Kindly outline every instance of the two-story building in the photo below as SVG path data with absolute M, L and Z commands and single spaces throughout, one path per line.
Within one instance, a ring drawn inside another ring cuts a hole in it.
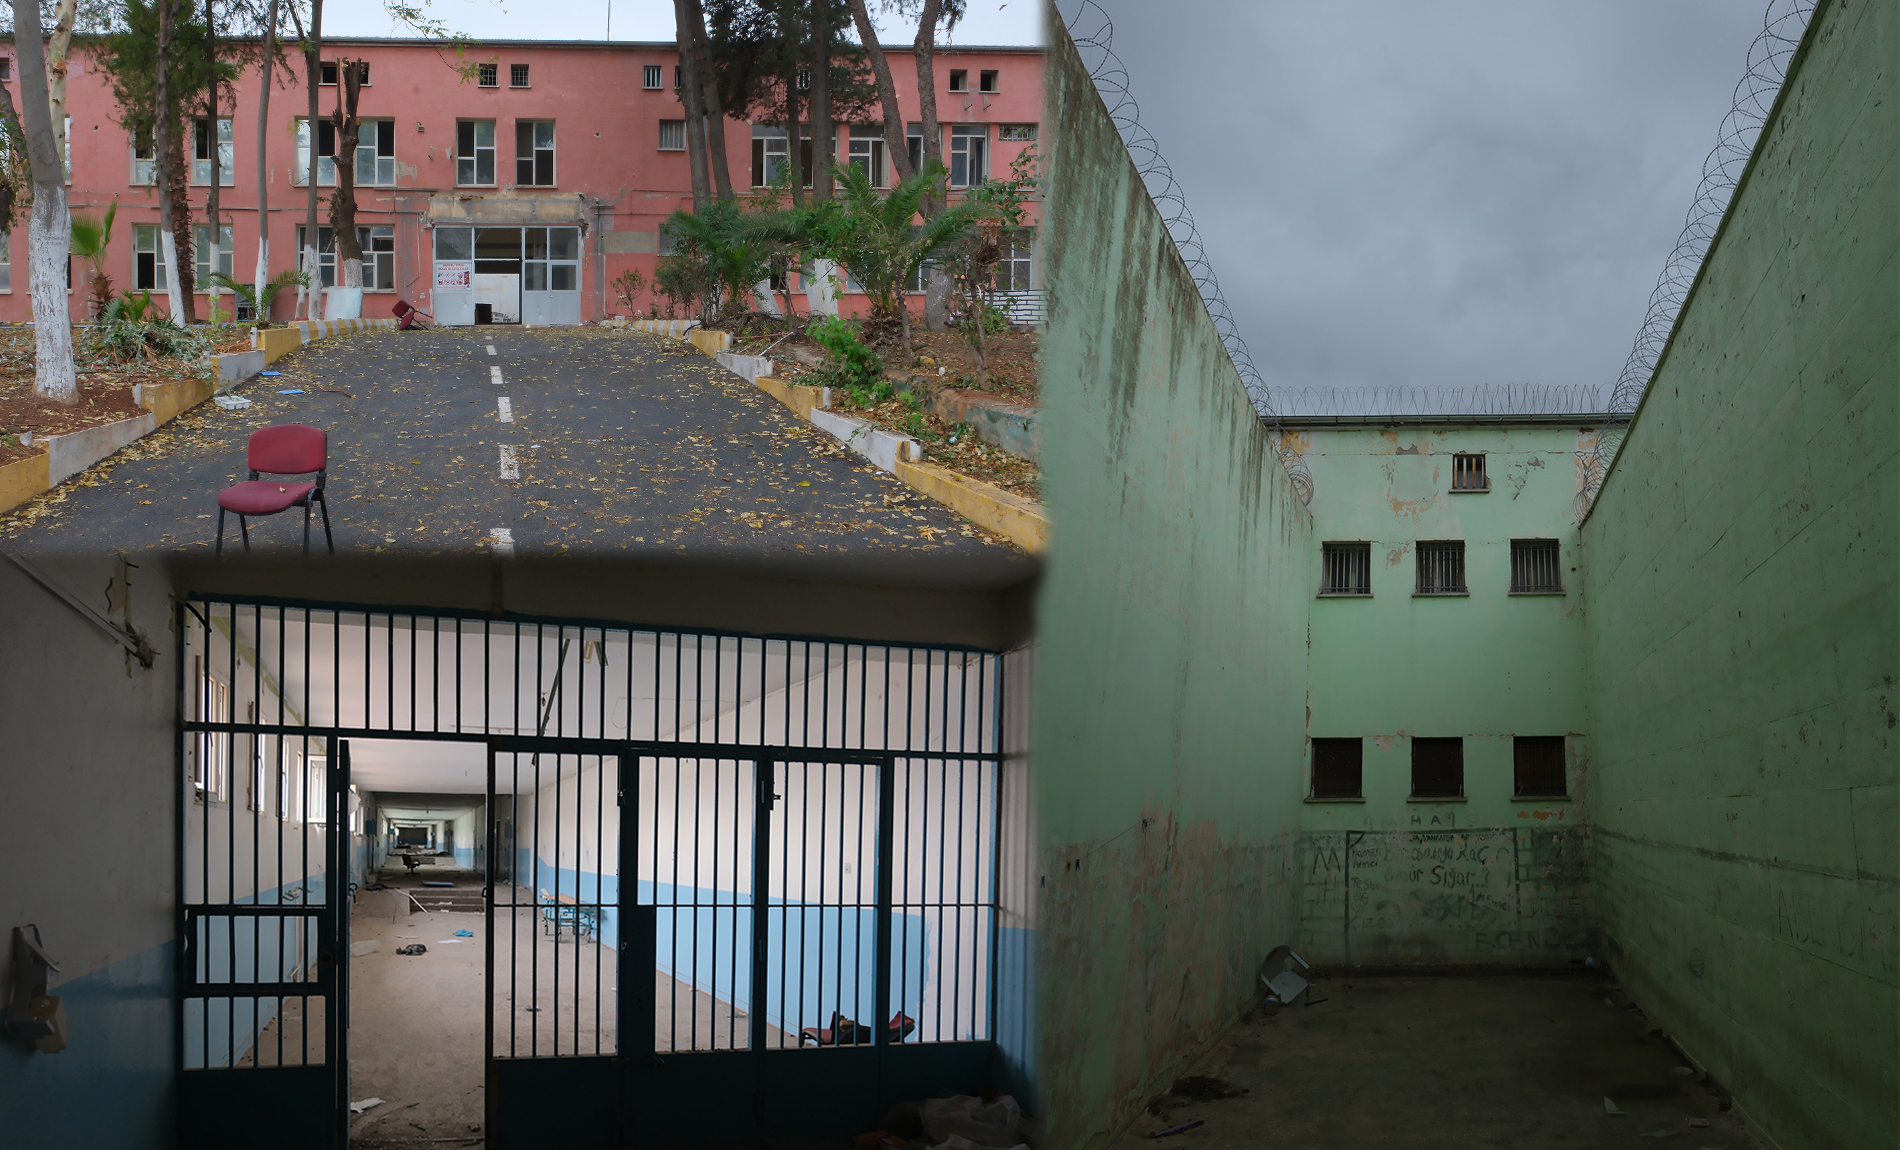
M 353 157 L 338 157 L 331 125 L 318 123 L 319 185 L 334 186 L 337 162 L 354 164 L 366 315 L 385 315 L 397 299 L 407 299 L 447 323 L 574 323 L 628 311 L 610 285 L 625 269 L 638 268 L 650 285 L 669 213 L 693 206 L 676 46 L 672 43 L 488 41 L 473 49 L 474 75 L 465 78 L 442 45 L 419 40 L 345 39 L 324 42 L 319 100 L 326 117 L 338 103 L 337 60 L 360 59 L 369 67 L 358 110 L 366 122 Z M 269 232 L 271 272 L 295 267 L 306 224 L 310 134 L 302 60 L 276 68 L 263 145 L 266 204 L 258 204 L 260 69 L 248 65 L 219 107 L 218 123 L 197 116 L 187 138 L 196 289 L 202 297 L 213 269 L 251 278 L 260 235 Z M 118 215 L 106 269 L 118 290 L 164 291 L 152 142 L 126 130 L 108 79 L 83 43 L 74 47 L 68 90 L 70 203 L 72 212 L 100 215 L 116 201 Z M 1001 173 L 1040 133 L 1043 53 L 1039 47 L 945 48 L 935 55 L 941 156 L 955 189 Z M 724 140 L 736 192 L 769 183 L 790 154 L 784 125 L 727 120 Z M 895 178 L 878 119 L 836 125 L 835 156 L 867 168 L 881 186 Z M 28 320 L 25 231 L 0 238 L 0 321 Z M 898 98 L 918 155 L 923 146 L 914 59 L 909 46 L 888 46 Z M 338 283 L 326 204 L 318 210 L 322 281 Z M 1026 248 L 1004 270 L 1008 288 L 1035 287 L 1034 258 Z M 207 204 L 215 149 L 220 187 L 216 269 Z M 73 267 L 71 314 L 84 319 L 90 270 Z M 0 44 L 1 81 L 13 85 L 12 43 Z M 843 311 L 862 311 L 863 301 L 847 289 Z M 274 309 L 281 319 L 293 306 L 287 293 Z

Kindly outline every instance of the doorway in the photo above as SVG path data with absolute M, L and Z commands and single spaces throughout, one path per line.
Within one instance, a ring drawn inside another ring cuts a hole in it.
M 502 324 L 558 325 L 581 322 L 580 260 L 580 230 L 577 226 L 475 227 L 438 224 L 434 229 L 434 302 L 438 321 L 447 326 Z

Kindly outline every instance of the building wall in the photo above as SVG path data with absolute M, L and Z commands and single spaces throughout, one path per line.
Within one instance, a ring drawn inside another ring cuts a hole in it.
M 176 961 L 176 788 L 173 777 L 175 645 L 163 581 L 112 561 L 38 557 L 34 565 L 98 611 L 123 620 L 129 574 L 131 622 L 147 634 L 160 653 L 150 670 L 128 660 L 125 651 L 10 562 L 0 560 L 0 630 L 9 673 L 0 678 L 0 730 L 6 733 L 0 773 L 0 876 L 0 987 L 12 990 L 12 927 L 32 922 L 59 971 L 50 978 L 49 993 L 62 997 L 70 1029 L 69 1046 L 57 1054 L 37 1052 L 9 1037 L 0 1037 L 0 1126 L 7 1146 L 30 1150 L 72 1146 L 161 1147 L 170 1145 L 175 1033 L 172 999 Z M 75 801 L 77 796 L 112 795 L 111 803 Z
M 1593 734 L 1591 804 L 1597 882 L 1611 962 L 1654 1019 L 1734 1094 L 1739 1109 L 1781 1147 L 1895 1146 L 1900 1004 L 1896 740 L 1896 588 L 1900 421 L 1896 237 L 1900 8 L 1893 0 L 1824 0 L 1595 508 L 1583 526 Z
M 358 188 L 358 224 L 394 228 L 396 288 L 367 295 L 363 314 L 382 317 L 399 297 L 429 310 L 433 288 L 430 197 L 473 194 L 488 202 L 456 209 L 520 214 L 524 199 L 583 227 L 582 318 L 625 313 L 608 284 L 631 267 L 651 282 L 659 248 L 658 226 L 672 211 L 693 205 L 687 152 L 659 149 L 659 122 L 684 117 L 671 81 L 678 54 L 670 43 L 487 43 L 471 59 L 494 59 L 500 66 L 498 88 L 482 88 L 457 76 L 454 55 L 420 42 L 326 40 L 323 57 L 368 60 L 371 83 L 360 93 L 359 112 L 364 118 L 393 118 L 397 132 L 395 186 Z M 67 193 L 72 211 L 99 216 L 115 201 L 120 205 L 105 270 L 120 291 L 134 288 L 133 228 L 159 221 L 157 189 L 134 183 L 130 134 L 90 46 L 76 44 L 69 86 L 72 179 Z M 1036 124 L 1041 110 L 1041 53 L 1035 49 L 985 48 L 940 51 L 935 58 L 946 161 L 951 124 Z M 308 111 L 302 60 L 274 69 L 266 147 L 272 273 L 296 267 L 297 228 L 306 218 L 307 188 L 297 184 L 295 124 Z M 234 160 L 231 182 L 220 187 L 220 218 L 233 228 L 233 273 L 248 283 L 254 271 L 258 244 L 257 125 L 260 71 L 249 66 L 235 82 L 235 111 L 221 98 L 220 115 L 233 120 Z M 553 119 L 556 126 L 556 186 L 513 187 L 514 124 L 517 119 Z M 458 119 L 492 119 L 496 122 L 497 186 L 458 189 L 454 154 Z M 10 261 L 10 285 L 0 289 L 0 320 L 19 322 L 30 318 L 24 224 L 0 242 Z M 740 193 L 751 185 L 752 124 L 729 119 L 724 127 L 732 180 Z M 918 118 L 916 69 L 907 47 L 888 51 L 900 104 L 907 119 Z M 991 95 L 949 93 L 952 70 L 998 70 L 1000 91 Z M 91 270 L 76 263 L 69 303 L 76 319 L 86 315 Z M 1024 144 L 999 142 L 992 126 L 990 171 L 1002 175 Z M 190 188 L 192 218 L 205 223 L 207 186 Z M 339 88 L 319 88 L 322 116 L 336 108 Z M 510 68 L 528 65 L 530 87 L 510 88 Z M 663 88 L 644 89 L 644 68 L 663 68 Z M 286 318 L 294 305 L 294 290 L 280 296 L 274 315 Z M 328 188 L 323 188 L 318 225 L 328 226 Z M 840 124 L 838 155 L 848 151 L 848 127 Z M 845 310 L 862 309 L 862 297 L 850 297 Z M 18 79 L 7 82 L 18 107 Z M 13 55 L 11 43 L 0 46 L 0 58 Z
M 1300 950 L 1311 962 L 1356 965 L 1561 963 L 1584 957 L 1590 940 L 1585 863 L 1586 740 L 1580 559 L 1574 517 L 1579 447 L 1595 437 L 1595 429 L 1552 425 L 1388 426 L 1293 430 L 1290 438 L 1313 478 L 1314 539 L 1303 597 L 1310 606 L 1307 763 L 1310 771 L 1313 738 L 1363 739 L 1363 801 L 1306 800 L 1301 845 L 1303 884 Z M 1566 735 L 1569 801 L 1513 799 L 1513 737 Z M 1414 736 L 1463 738 L 1464 800 L 1411 801 L 1411 741 Z M 1420 540 L 1464 540 L 1467 597 L 1416 597 L 1416 544 Z M 1557 539 L 1564 594 L 1510 595 L 1512 539 Z M 1325 541 L 1368 542 L 1371 556 L 1371 598 L 1319 596 Z M 1484 454 L 1489 491 L 1453 493 L 1452 456 L 1458 452 Z
M 1036 1017 L 1037 1087 L 1053 1147 L 1098 1145 L 1140 1111 L 1253 998 L 1255 967 L 1274 945 L 1293 940 L 1298 920 L 1297 868 L 1311 518 L 1282 469 L 1187 272 L 1072 44 L 1052 27 L 1047 123 L 1055 124 L 1044 251 L 1051 311 L 1042 347 L 1045 496 L 1055 528 L 1038 602 L 1034 733 L 1040 849 Z

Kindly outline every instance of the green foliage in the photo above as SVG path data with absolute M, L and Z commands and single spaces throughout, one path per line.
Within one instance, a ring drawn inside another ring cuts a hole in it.
M 242 282 L 222 272 L 212 273 L 211 283 L 233 294 L 241 304 L 252 309 L 255 327 L 262 329 L 270 326 L 269 316 L 276 297 L 281 291 L 293 286 L 306 287 L 310 281 L 309 273 L 299 270 L 287 269 L 265 283 L 260 294 L 254 285 Z
M 946 252 L 944 264 L 954 282 L 956 306 L 951 325 L 963 334 L 974 355 L 978 388 L 988 383 L 988 339 L 1008 329 L 1007 316 L 990 301 L 998 266 L 1008 258 L 1016 245 L 1029 243 L 1030 228 L 1026 220 L 1026 208 L 1036 183 L 1036 155 L 1033 148 L 1025 148 L 1013 161 L 1008 179 L 990 179 L 967 193 L 963 205 L 976 215 L 972 224 Z
M 808 324 L 805 334 L 831 354 L 829 362 L 817 372 L 818 382 L 843 393 L 850 406 L 871 407 L 889 398 L 893 389 L 883 374 L 883 365 L 878 356 L 860 340 L 856 323 L 832 315 Z
M 113 298 L 113 282 L 104 268 L 117 208 L 116 198 L 102 219 L 82 214 L 74 214 L 71 218 L 70 252 L 91 264 L 92 278 L 89 294 L 91 315 L 96 319 L 102 317 Z
M 787 91 L 797 91 L 799 118 L 809 123 L 811 90 L 787 86 L 788 79 L 811 67 L 813 59 L 813 0 L 790 4 L 777 0 L 707 0 L 708 40 L 722 109 L 729 118 L 779 124 L 788 122 Z M 878 107 L 876 86 L 864 48 L 855 42 L 853 17 L 847 0 L 821 0 L 831 34 L 828 76 L 833 122 L 839 124 L 873 118 Z
M 663 226 L 674 250 L 657 263 L 654 287 L 674 304 L 696 312 L 703 322 L 713 322 L 719 315 L 751 310 L 752 286 L 772 274 L 765 249 L 751 237 L 745 209 L 735 201 L 712 200 L 700 214 L 676 210 Z
M 636 268 L 628 268 L 610 282 L 620 303 L 634 316 L 640 313 L 634 300 L 646 290 L 645 276 Z
M 179 325 L 168 316 L 153 314 L 151 293 L 142 292 L 135 296 L 129 293 L 112 300 L 89 336 L 89 349 L 96 358 L 125 362 L 137 359 L 152 360 L 164 358 L 197 359 L 208 353 L 210 345 L 201 336 Z

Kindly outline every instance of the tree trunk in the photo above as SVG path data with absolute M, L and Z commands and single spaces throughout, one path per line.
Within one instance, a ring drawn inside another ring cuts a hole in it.
M 829 0 L 812 0 L 813 75 L 812 86 L 812 109 L 814 165 L 814 199 L 820 201 L 831 199 L 833 190 L 832 162 L 835 154 L 835 126 L 831 117 L 829 88 L 830 54 Z
M 706 142 L 714 192 L 722 199 L 732 199 L 734 194 L 730 174 L 725 133 L 725 111 L 719 92 L 717 74 L 714 68 L 700 0 L 688 0 L 691 10 L 695 63 L 702 95 L 702 111 L 706 124 Z
M 339 59 L 337 63 L 339 83 L 338 107 L 331 117 L 336 136 L 337 182 L 331 197 L 329 217 L 332 229 L 338 282 L 341 287 L 360 289 L 362 253 L 356 232 L 355 213 L 354 157 L 360 134 L 360 119 L 357 111 L 360 88 L 359 60 Z
M 859 36 L 867 52 L 878 89 L 884 124 L 886 150 L 897 173 L 899 182 L 909 179 L 915 172 L 909 162 L 905 127 L 888 61 L 877 39 L 876 29 L 869 16 L 865 0 L 848 0 Z M 873 184 L 881 173 L 873 173 Z
M 257 126 L 258 244 L 254 278 L 254 299 L 261 310 L 253 319 L 261 324 L 270 318 L 262 312 L 265 288 L 269 280 L 269 188 L 267 155 L 269 107 L 276 42 L 278 0 L 270 0 L 265 31 L 261 89 Z
M 186 145 L 191 118 L 181 115 L 172 139 L 167 174 L 171 185 L 173 211 L 170 232 L 177 272 L 171 281 L 177 285 L 175 293 L 182 305 L 182 323 L 195 324 L 195 268 L 191 213 L 188 196 L 188 180 L 189 164 Z
M 35 395 L 68 405 L 78 400 L 74 365 L 70 313 L 66 295 L 66 270 L 71 234 L 65 193 L 63 163 L 52 127 L 47 78 L 38 39 L 41 22 L 38 0 L 12 0 L 15 30 L 28 30 L 15 36 L 20 77 L 21 115 L 34 182 L 34 199 L 29 224 L 29 282 L 35 329 Z
M 159 194 L 159 242 L 162 264 L 165 272 L 170 316 L 175 323 L 184 320 L 184 303 L 181 297 L 175 234 L 175 189 L 171 166 L 175 152 L 170 112 L 170 88 L 169 81 L 171 42 L 175 24 L 176 0 L 158 0 L 159 16 L 155 58 L 154 140 L 155 178 Z
M 934 38 L 940 10 L 939 0 L 924 0 L 914 44 L 919 93 L 922 140 L 918 170 L 928 170 L 932 160 L 942 164 L 941 141 L 937 138 L 940 130 L 935 97 Z M 926 198 L 924 205 L 925 217 L 934 216 L 937 210 L 936 197 Z
M 306 228 L 300 263 L 309 278 L 308 290 L 302 294 L 306 302 L 306 319 L 321 320 L 322 288 L 318 249 L 319 236 L 318 195 L 320 163 L 318 126 L 320 121 L 319 90 L 320 85 L 322 0 L 311 0 L 312 18 L 306 53 L 307 119 L 310 146 L 308 152 Z
M 796 0 L 781 0 L 780 12 L 781 52 L 784 72 L 787 142 L 787 153 L 792 172 L 791 195 L 793 207 L 802 207 L 804 203 L 803 145 L 800 130 L 798 73 L 802 56 L 798 49 L 796 33 L 798 6 Z
M 205 0 L 207 56 L 212 66 L 206 106 L 211 135 L 210 162 L 210 179 L 206 209 L 208 225 L 208 270 L 213 277 L 221 268 L 220 186 L 221 166 L 216 70 L 217 50 L 215 26 L 214 0 Z M 214 279 L 207 286 L 209 319 L 216 320 L 220 291 Z
M 60 0 L 55 13 L 55 27 L 47 52 L 47 59 L 50 117 L 62 166 L 62 175 L 70 154 L 70 147 L 66 131 L 67 102 L 66 98 L 69 50 L 76 18 L 78 0 Z
M 699 81 L 697 53 L 694 49 L 695 39 L 693 29 L 695 5 L 689 0 L 674 0 L 676 35 L 681 70 L 680 97 L 685 118 L 686 137 L 695 214 L 703 212 L 711 197 L 706 160 L 707 138 L 705 130 L 704 88 Z

